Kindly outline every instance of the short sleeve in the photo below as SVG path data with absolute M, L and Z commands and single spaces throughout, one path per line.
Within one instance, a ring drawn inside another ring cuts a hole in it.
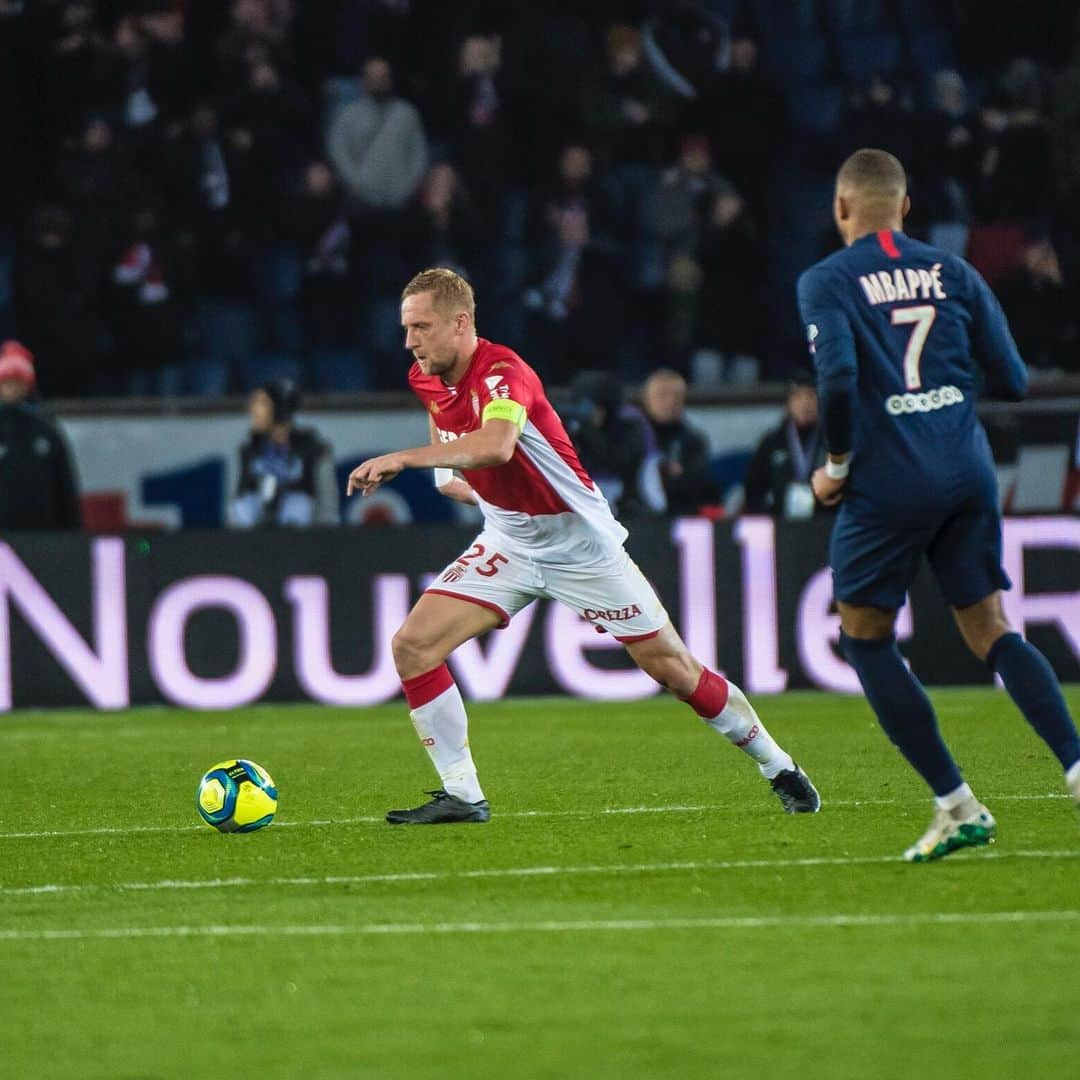
M 496 359 L 487 369 L 481 378 L 479 391 L 481 412 L 485 413 L 489 405 L 498 402 L 516 403 L 527 416 L 537 400 L 537 377 L 524 364 L 515 358 Z

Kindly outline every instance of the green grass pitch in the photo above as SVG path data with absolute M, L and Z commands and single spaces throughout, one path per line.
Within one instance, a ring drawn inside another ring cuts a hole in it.
M 786 817 L 751 763 L 672 700 L 606 706 L 551 698 L 472 707 L 472 743 L 494 814 L 488 826 L 390 828 L 380 821 L 387 807 L 414 805 L 436 781 L 401 704 L 368 710 L 265 706 L 227 715 L 151 709 L 120 714 L 22 713 L 0 719 L 0 1074 L 9 1079 L 162 1080 L 250 1075 L 262 1080 L 512 1078 L 977 1078 L 1076 1076 L 1080 1039 L 1080 821 L 1050 755 L 999 692 L 960 689 L 935 693 L 944 728 L 971 783 L 999 819 L 998 845 L 924 866 L 903 865 L 898 855 L 929 823 L 930 800 L 857 698 L 795 693 L 757 702 L 768 726 L 815 778 L 825 804 L 819 816 Z M 223 836 L 198 823 L 192 801 L 199 774 L 218 759 L 246 755 L 268 768 L 282 791 L 277 822 L 256 835 Z

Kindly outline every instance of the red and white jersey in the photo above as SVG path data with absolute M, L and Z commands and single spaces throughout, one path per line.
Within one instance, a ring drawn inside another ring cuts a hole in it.
M 585 540 L 593 540 L 608 550 L 620 548 L 628 533 L 614 517 L 607 502 L 584 469 L 563 424 L 547 398 L 538 374 L 511 349 L 481 338 L 468 368 L 460 383 L 449 387 L 437 375 L 424 375 L 416 362 L 409 371 L 409 383 L 428 411 L 440 440 L 446 443 L 481 427 L 485 408 L 492 402 L 516 403 L 524 411 L 517 422 L 524 423 L 511 460 L 504 465 L 461 471 L 476 495 L 487 528 L 535 557 L 542 552 L 556 559 L 560 552 L 571 552 Z

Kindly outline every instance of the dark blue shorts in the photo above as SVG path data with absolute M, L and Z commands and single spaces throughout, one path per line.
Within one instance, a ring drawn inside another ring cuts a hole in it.
M 975 499 L 929 526 L 901 530 L 853 510 L 850 504 L 842 503 L 832 534 L 830 556 L 836 600 L 893 611 L 901 607 L 925 553 L 947 605 L 962 608 L 978 602 L 997 590 L 1008 590 L 1012 585 L 1001 564 L 1002 544 L 1001 519 L 997 506 L 983 499 Z

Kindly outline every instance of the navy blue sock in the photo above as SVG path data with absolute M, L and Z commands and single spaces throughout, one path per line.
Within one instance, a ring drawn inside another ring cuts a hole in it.
M 934 710 L 921 684 L 907 668 L 892 636 L 876 639 L 854 639 L 841 632 L 840 649 L 857 674 L 868 701 L 889 738 L 938 796 L 943 795 L 959 787 L 964 781 L 940 734 Z
M 1007 691 L 1033 729 L 1047 744 L 1066 770 L 1080 759 L 1080 737 L 1070 715 L 1055 673 L 1042 653 L 1023 639 L 1018 633 L 1006 633 L 994 643 L 987 656 L 987 663 L 1001 678 Z

